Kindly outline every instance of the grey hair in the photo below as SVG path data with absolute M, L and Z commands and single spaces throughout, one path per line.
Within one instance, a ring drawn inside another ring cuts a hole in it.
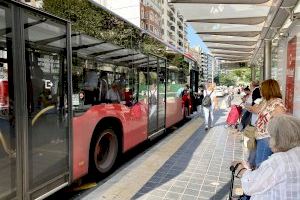
M 270 143 L 270 147 L 274 150 L 278 151 L 279 152 L 284 152 L 289 150 L 295 147 L 300 146 L 300 120 L 290 115 L 283 114 L 283 115 L 276 116 L 269 121 L 267 129 L 269 133 L 271 136 Z

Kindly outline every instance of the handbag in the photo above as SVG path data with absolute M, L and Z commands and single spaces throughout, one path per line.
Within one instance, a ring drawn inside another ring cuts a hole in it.
M 247 126 L 244 130 L 244 137 L 247 137 L 248 139 L 247 144 L 247 148 L 250 150 L 252 150 L 256 148 L 256 141 L 255 137 L 256 131 L 256 127 L 252 126 Z

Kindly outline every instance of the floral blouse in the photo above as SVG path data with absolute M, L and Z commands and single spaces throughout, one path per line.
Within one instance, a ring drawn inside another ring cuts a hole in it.
M 258 114 L 258 118 L 256 122 L 256 126 L 257 130 L 256 135 L 256 139 L 261 139 L 265 138 L 270 137 L 270 134 L 266 131 L 268 123 L 272 117 L 272 114 L 276 107 L 280 106 L 284 108 L 285 109 L 284 103 L 283 103 L 282 99 L 278 98 L 274 99 L 269 101 L 270 102 L 264 101 L 262 103 L 262 108 Z

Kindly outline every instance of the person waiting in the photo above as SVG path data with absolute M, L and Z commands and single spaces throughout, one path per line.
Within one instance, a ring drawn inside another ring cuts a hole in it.
M 263 102 L 258 105 L 252 106 L 244 106 L 248 111 L 253 112 L 258 114 L 258 118 L 256 124 L 256 130 L 255 134 L 256 144 L 255 163 L 255 167 L 258 168 L 262 162 L 268 158 L 272 153 L 272 152 L 269 146 L 270 135 L 266 128 L 271 118 L 277 115 L 282 114 L 286 112 L 279 85 L 277 81 L 272 79 L 262 81 L 261 88 L 261 94 L 263 98 Z
M 111 88 L 112 89 L 109 89 L 106 95 L 106 100 L 110 103 L 120 103 L 121 101 L 120 95 L 118 89 L 118 87 L 116 83 L 112 83 Z
M 269 133 L 271 137 L 270 140 L 270 148 L 272 149 L 273 153 L 268 159 L 263 162 L 259 168 L 252 171 L 249 167 L 246 162 L 232 162 L 233 166 L 236 166 L 236 175 L 241 177 L 242 188 L 245 194 L 251 196 L 250 200 L 285 200 L 289 199 L 293 200 L 300 199 L 300 132 L 300 120 L 290 115 L 282 114 L 284 115 L 279 115 L 271 119 L 267 127 Z

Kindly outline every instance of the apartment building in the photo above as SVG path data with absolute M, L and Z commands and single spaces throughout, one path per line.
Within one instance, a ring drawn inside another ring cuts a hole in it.
M 197 64 L 197 68 L 199 72 L 199 76 L 198 79 L 201 84 L 203 81 L 203 70 L 201 66 L 202 57 L 201 56 L 201 49 L 198 45 L 198 47 L 191 48 L 187 48 L 189 49 L 185 51 L 189 52 L 187 53 L 189 54 L 193 57 Z
M 186 37 L 187 33 L 187 26 L 184 21 L 184 19 L 176 9 L 171 5 L 169 5 L 167 0 L 93 0 L 103 6 L 127 20 L 139 27 L 151 33 L 173 47 L 182 52 L 184 52 L 188 47 L 188 42 Z
M 203 76 L 202 80 L 199 81 L 204 82 L 213 82 L 214 78 L 219 74 L 220 69 L 220 65 L 219 61 L 214 58 L 211 54 L 207 53 L 205 53 L 202 49 L 201 51 L 201 62 L 200 67 L 202 68 L 202 72 Z
M 182 16 L 174 7 L 173 5 L 168 4 L 168 0 L 161 0 L 162 2 L 162 34 L 163 40 L 177 49 L 181 51 L 184 51 L 188 46 L 186 36 L 187 34 L 186 29 L 186 25 Z
M 162 12 L 161 1 L 159 0 L 141 0 L 140 5 L 141 18 L 140 21 L 140 27 L 145 30 L 153 34 L 159 38 L 162 39 L 161 24 L 161 18 Z

